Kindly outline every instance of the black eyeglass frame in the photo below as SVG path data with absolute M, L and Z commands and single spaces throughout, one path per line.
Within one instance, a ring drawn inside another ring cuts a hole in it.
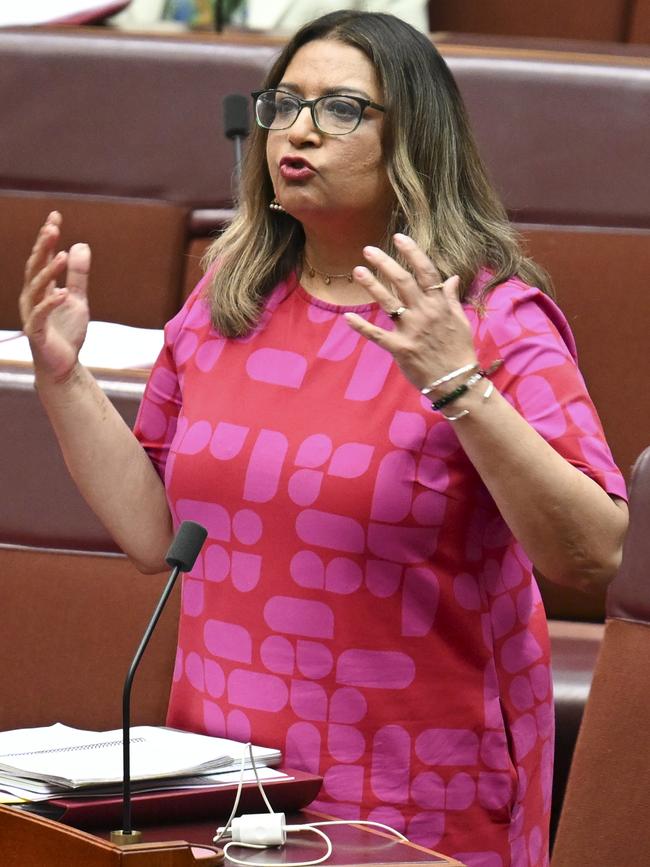
M 263 90 L 251 92 L 251 97 L 253 98 L 255 119 L 258 126 L 268 131 L 289 129 L 297 120 L 304 107 L 309 107 L 313 124 L 320 132 L 326 135 L 345 135 L 355 131 L 359 127 L 365 111 L 369 107 L 382 112 L 386 111 L 385 107 L 368 99 L 356 95 L 331 93 L 309 100 L 304 99 L 291 92 L 276 88 L 268 88 Z M 360 112 L 356 125 L 346 132 L 334 133 L 323 130 L 317 121 L 315 107 L 318 103 L 326 99 L 331 99 L 338 97 L 354 100 L 359 106 Z M 298 105 L 298 109 L 292 122 L 285 127 L 268 127 L 260 123 L 257 112 L 257 101 L 264 93 L 285 94 L 295 100 Z

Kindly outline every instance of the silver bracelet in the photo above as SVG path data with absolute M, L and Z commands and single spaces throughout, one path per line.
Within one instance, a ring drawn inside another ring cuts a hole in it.
M 478 367 L 478 363 L 474 362 L 463 366 L 443 376 L 436 380 L 428 386 L 421 389 L 421 393 L 426 396 L 432 391 L 441 385 L 452 380 L 453 379 Z
M 463 409 L 458 415 L 454 416 L 448 416 L 443 413 L 441 413 L 445 419 L 451 422 L 454 422 L 470 414 L 470 411 L 467 409 Z M 494 385 L 492 381 L 488 381 L 488 385 L 484 392 L 482 396 L 482 401 L 486 401 L 490 397 L 494 390 Z

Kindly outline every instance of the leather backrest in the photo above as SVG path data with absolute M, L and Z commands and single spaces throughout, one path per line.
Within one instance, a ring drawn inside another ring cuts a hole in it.
M 215 37 L 150 37 L 88 29 L 0 30 L 0 113 L 4 139 L 0 152 L 0 188 L 148 199 L 194 205 L 222 205 L 232 200 L 233 147 L 223 134 L 222 98 L 230 92 L 248 93 L 256 88 L 278 47 L 271 44 L 238 44 Z
M 0 329 L 19 329 L 18 295 L 23 279 L 24 265 L 37 232 L 45 217 L 51 210 L 60 210 L 64 217 L 61 247 L 66 250 L 74 242 L 83 241 L 90 244 L 93 258 L 89 290 L 92 319 L 158 329 L 177 312 L 181 303 L 188 210 L 185 206 L 153 200 L 123 199 L 77 194 L 25 193 L 17 192 L 0 192 L 0 237 L 3 250 L 0 289 Z
M 630 487 L 630 522 L 627 536 L 625 541 L 621 568 L 609 588 L 606 609 L 608 618 L 612 618 L 646 624 L 650 627 L 650 447 L 647 447 L 639 457 L 633 469 Z
M 3 447 L 0 452 L 0 544 L 16 545 L 64 550 L 113 553 L 119 550 L 104 527 L 94 516 L 77 490 L 68 473 L 51 427 L 34 389 L 34 379 L 31 365 L 0 364 L 0 405 L 2 413 Z M 97 373 L 101 385 L 127 423 L 132 426 L 144 388 L 146 373 L 114 374 L 108 372 L 104 375 Z
M 92 31 L 40 30 L 0 31 L 0 100 L 4 141 L 0 153 L 0 188 L 147 198 L 184 203 L 193 207 L 223 207 L 232 199 L 233 146 L 223 136 L 222 97 L 229 92 L 247 93 L 257 86 L 280 46 L 270 40 L 227 41 L 218 36 L 149 37 Z M 484 158 L 508 207 L 519 221 L 610 226 L 649 226 L 650 177 L 645 169 L 647 132 L 650 124 L 650 58 L 574 52 L 450 45 L 439 46 L 460 86 Z M 33 94 L 39 94 L 38 111 L 34 110 Z

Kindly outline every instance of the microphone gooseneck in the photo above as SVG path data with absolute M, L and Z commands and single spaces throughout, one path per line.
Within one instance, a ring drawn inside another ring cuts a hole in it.
M 122 700 L 123 740 L 123 818 L 121 831 L 112 832 L 111 837 L 112 841 L 125 846 L 139 841 L 141 834 L 132 830 L 131 813 L 130 730 L 130 701 L 133 679 L 144 652 L 175 583 L 179 573 L 191 571 L 207 535 L 207 530 L 201 525 L 192 521 L 186 521 L 181 524 L 165 558 L 172 571 L 138 648 L 134 656 L 124 683 Z
M 223 123 L 225 136 L 233 141 L 235 152 L 235 176 L 238 184 L 242 155 L 242 142 L 250 133 L 249 109 L 249 102 L 247 97 L 241 94 L 227 94 L 223 100 Z

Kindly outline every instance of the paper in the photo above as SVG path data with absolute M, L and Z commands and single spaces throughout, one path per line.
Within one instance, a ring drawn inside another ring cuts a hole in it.
M 121 796 L 123 789 L 122 783 L 95 787 L 90 786 L 74 790 L 70 790 L 50 784 L 26 780 L 19 785 L 14 778 L 0 775 L 0 803 L 35 803 L 60 798 L 78 798 Z M 241 781 L 245 785 L 256 784 L 255 771 L 246 768 L 242 773 L 239 769 L 235 771 L 225 770 L 212 774 L 172 778 L 155 781 L 132 781 L 131 789 L 133 793 L 146 793 L 164 790 L 216 788 L 236 785 Z M 265 767 L 257 767 L 258 778 L 263 782 L 294 779 L 288 775 L 273 768 Z
M 91 321 L 88 326 L 86 339 L 80 353 L 79 360 L 84 366 L 108 369 L 147 369 L 152 367 L 163 345 L 163 331 L 159 329 L 147 329 L 100 321 Z M 32 362 L 32 357 L 28 339 L 22 332 L 10 331 L 0 331 L 0 361 Z
M 127 4 L 126 0 L 121 3 L 116 0 L 70 0 L 20 0 L 20 2 L 11 2 L 7 1 L 0 5 L 0 26 L 31 25 L 56 21 L 78 15 L 98 13 L 104 10 L 115 11 Z
M 75 729 L 58 723 L 52 726 L 0 733 L 0 773 L 5 779 L 11 775 L 19 786 L 22 780 L 42 781 L 66 789 L 72 789 L 121 782 L 123 773 L 122 730 L 94 732 Z M 245 746 L 234 741 L 160 727 L 138 726 L 131 729 L 131 777 L 133 781 L 167 779 L 182 776 L 208 774 L 220 769 L 238 769 Z M 256 765 L 270 765 L 280 763 L 281 752 L 253 745 L 252 750 Z M 243 766 L 251 766 L 247 759 Z

